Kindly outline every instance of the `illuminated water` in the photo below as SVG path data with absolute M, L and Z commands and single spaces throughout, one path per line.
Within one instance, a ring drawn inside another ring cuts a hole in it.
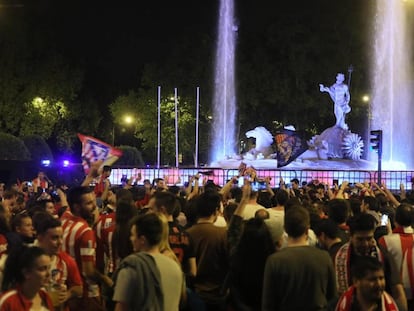
M 405 163 L 407 168 L 414 168 L 413 162 L 414 156 L 413 140 L 411 136 L 414 132 L 412 92 L 409 87 L 412 85 L 410 73 L 411 44 L 407 31 L 407 2 L 400 0 L 377 0 L 374 36 L 374 61 L 372 68 L 372 75 L 373 98 L 371 106 L 370 130 L 383 129 L 383 157 L 384 161 Z M 371 160 L 376 160 L 376 153 L 370 152 Z
M 215 70 L 215 86 L 213 102 L 212 145 L 210 159 L 212 161 L 216 161 L 235 154 L 236 152 L 236 129 L 235 125 L 236 111 L 235 76 L 235 43 L 236 29 L 234 25 L 234 5 L 233 0 L 221 0 L 219 12 L 218 39 L 217 46 Z

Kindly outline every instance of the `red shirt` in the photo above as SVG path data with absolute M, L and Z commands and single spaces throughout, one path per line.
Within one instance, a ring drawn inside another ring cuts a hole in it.
M 96 240 L 94 232 L 83 218 L 74 215 L 69 211 L 65 211 L 61 218 L 63 233 L 63 238 L 62 251 L 66 252 L 75 259 L 79 270 L 82 272 L 82 262 L 91 262 L 95 265 L 95 258 Z M 84 297 L 99 297 L 99 288 L 96 282 L 90 279 L 86 278 L 82 275 L 84 283 Z
M 115 269 L 115 261 L 113 252 L 112 247 L 112 240 L 113 234 L 115 230 L 115 212 L 112 213 L 101 215 L 95 227 L 96 236 L 97 242 L 96 257 L 97 267 L 106 274 L 113 273 Z
M 48 182 L 44 179 L 42 180 L 38 177 L 32 180 L 32 182 L 33 186 L 44 189 L 47 189 L 48 187 Z
M 68 290 L 74 286 L 82 286 L 83 282 L 79 270 L 75 261 L 72 257 L 65 252 L 60 252 L 52 258 L 50 268 L 50 282 L 48 286 L 48 290 L 53 290 L 54 287 L 64 284 Z M 66 306 L 64 310 L 70 310 Z
M 0 234 L 0 257 L 5 254 L 7 253 L 8 242 L 5 236 L 6 235 Z
M 135 202 L 135 206 L 140 209 L 144 207 L 148 204 L 151 197 L 151 195 L 147 193 L 146 193 L 143 199 L 142 200 L 138 200 Z
M 0 300 L 0 311 L 30 311 L 32 306 L 32 301 L 25 297 L 21 291 L 19 287 L 18 288 L 7 291 L 1 295 Z M 48 310 L 54 311 L 52 302 L 47 292 L 41 289 L 39 292 L 42 301 L 42 305 Z
M 105 189 L 105 181 L 107 178 L 108 177 L 101 176 L 96 184 L 94 188 L 94 192 L 96 196 L 96 198 L 100 198 L 102 195 Z

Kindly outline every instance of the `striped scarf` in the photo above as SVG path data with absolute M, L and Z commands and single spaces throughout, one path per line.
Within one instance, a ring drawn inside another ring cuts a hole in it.
M 336 306 L 335 311 L 348 311 L 352 310 L 352 306 L 355 300 L 355 288 L 356 287 L 352 286 L 340 297 Z M 381 309 L 379 310 L 388 311 L 398 311 L 398 308 L 392 297 L 387 293 L 384 291 L 381 297 Z
M 337 281 L 337 285 L 338 293 L 341 294 L 345 292 L 352 283 L 351 274 L 350 264 L 351 254 L 351 244 L 348 242 L 341 247 L 338 251 L 335 257 L 335 266 Z M 384 260 L 381 252 L 379 248 L 375 245 L 369 255 L 376 258 L 381 262 Z

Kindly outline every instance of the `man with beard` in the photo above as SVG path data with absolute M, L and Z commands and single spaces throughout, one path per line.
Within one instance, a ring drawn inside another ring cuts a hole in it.
M 352 268 L 353 280 L 353 285 L 343 294 L 339 300 L 335 310 L 338 311 L 376 310 L 397 311 L 398 307 L 393 299 L 385 290 L 385 280 L 384 271 L 381 263 L 377 259 L 370 257 L 359 257 Z
M 84 286 L 83 295 L 78 304 L 76 310 L 91 311 L 95 311 L 104 310 L 102 304 L 100 292 L 98 284 L 103 283 L 112 288 L 113 283 L 111 279 L 99 272 L 96 266 L 96 238 L 92 228 L 88 225 L 93 223 L 94 214 L 97 207 L 94 192 L 87 187 L 79 186 L 70 190 L 68 194 L 67 200 L 70 210 L 65 211 L 61 218 L 63 231 L 63 239 L 62 250 L 70 254 L 75 260 L 82 275 Z
M 382 246 L 377 244 L 374 238 L 374 233 L 376 226 L 376 219 L 370 214 L 363 213 L 349 220 L 350 234 L 350 241 L 342 246 L 338 251 L 335 257 L 335 267 L 338 291 L 342 295 L 352 284 L 353 277 L 352 270 L 357 260 L 361 257 L 372 257 L 377 259 L 382 265 L 386 282 L 386 289 L 392 296 L 397 303 L 400 310 L 407 310 L 407 301 L 403 286 L 395 263 L 393 259 L 386 250 Z

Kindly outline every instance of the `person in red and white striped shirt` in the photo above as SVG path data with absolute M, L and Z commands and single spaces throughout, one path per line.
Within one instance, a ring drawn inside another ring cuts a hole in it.
M 110 212 L 100 215 L 98 220 L 94 227 L 94 232 L 95 230 L 97 240 L 96 257 L 96 266 L 99 271 L 104 274 L 110 277 L 115 270 L 115 260 L 114 256 L 112 239 L 116 225 L 115 222 L 115 210 L 110 210 L 107 204 L 106 209 Z M 114 305 L 112 301 L 112 288 L 108 288 L 104 286 L 101 287 L 102 292 L 102 296 L 105 302 L 106 307 L 110 309 L 107 310 L 113 310 Z M 115 208 L 115 202 L 112 202 L 111 207 Z M 113 193 L 111 197 L 116 198 Z
M 414 231 L 411 225 L 414 219 L 414 206 L 404 203 L 397 207 L 395 217 L 396 228 L 394 229 L 392 234 L 385 235 L 380 238 L 378 242 L 387 249 L 390 254 L 394 259 L 401 277 L 408 303 L 408 309 L 413 311 L 414 303 L 414 264 L 413 260 L 414 254 Z
M 37 234 L 37 238 L 38 246 L 45 250 L 47 254 L 51 257 L 51 264 L 49 269 L 51 277 L 50 281 L 47 287 L 48 292 L 56 309 L 70 311 L 69 304 L 72 298 L 81 297 L 83 292 L 82 281 L 79 270 L 75 261 L 72 257 L 65 252 L 61 251 L 63 236 L 63 229 L 60 221 L 52 216 L 45 212 L 41 212 L 43 215 L 39 222 L 34 223 Z
M 94 192 L 88 187 L 79 186 L 73 188 L 69 191 L 67 199 L 70 210 L 65 211 L 61 218 L 63 230 L 63 239 L 62 250 L 67 252 L 75 259 L 79 269 L 82 273 L 84 284 L 83 296 L 76 308 L 79 310 L 87 311 L 104 310 L 99 289 L 98 282 L 101 282 L 112 288 L 113 283 L 111 279 L 99 272 L 96 266 L 96 237 L 89 223 L 93 223 L 94 214 L 97 207 Z

